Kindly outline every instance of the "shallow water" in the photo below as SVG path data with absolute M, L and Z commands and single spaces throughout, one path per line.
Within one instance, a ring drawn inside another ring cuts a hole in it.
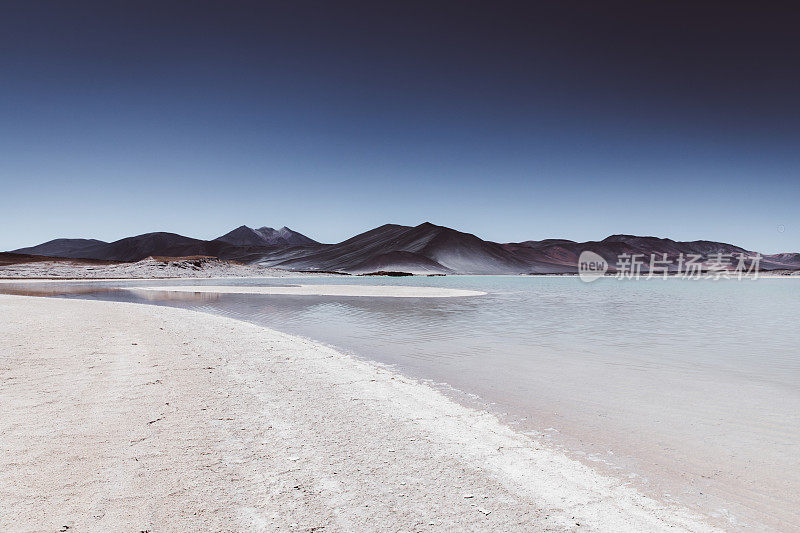
M 445 391 L 459 399 L 491 410 L 519 429 L 643 487 L 647 491 L 694 506 L 735 526 L 768 526 L 788 530 L 800 523 L 800 327 L 800 283 L 797 279 L 721 280 L 601 280 L 588 284 L 571 277 L 452 276 L 431 278 L 334 278 L 153 281 L 27 285 L 35 290 L 73 297 L 146 302 L 181 307 L 238 318 L 328 343 L 355 355 L 388 364 L 409 375 L 456 388 Z M 112 286 L 203 285 L 359 284 L 423 285 L 487 291 L 487 296 L 459 298 L 384 298 L 172 293 L 135 293 L 108 289 Z

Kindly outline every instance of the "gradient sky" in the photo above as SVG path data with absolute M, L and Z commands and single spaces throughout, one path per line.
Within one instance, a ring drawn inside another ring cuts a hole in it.
M 336 242 L 386 222 L 414 225 L 427 220 L 501 242 L 558 237 L 590 241 L 616 232 L 725 241 L 766 252 L 800 251 L 800 11 L 790 3 L 673 1 L 653 2 L 372 2 L 36 1 L 4 2 L 0 25 L 0 249 L 13 249 L 60 237 L 91 237 L 110 240 L 151 231 L 171 231 L 198 238 L 214 238 L 237 226 L 287 225 L 322 242 Z

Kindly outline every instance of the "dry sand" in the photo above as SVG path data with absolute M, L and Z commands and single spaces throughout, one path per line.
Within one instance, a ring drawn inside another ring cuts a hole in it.
M 0 531 L 120 531 L 616 531 L 708 531 L 713 529 L 681 508 L 644 497 L 632 488 L 504 427 L 491 415 L 460 406 L 429 387 L 372 364 L 359 361 L 319 344 L 234 320 L 179 309 L 124 303 L 38 298 L 0 295 L 0 519 Z
M 365 285 L 304 285 L 282 286 L 212 286 L 164 286 L 125 288 L 132 292 L 146 292 L 155 291 L 222 294 L 251 294 L 341 296 L 366 297 L 389 297 L 412 298 L 430 297 L 434 298 L 449 297 L 482 296 L 485 292 L 469 290 L 429 287 L 386 285 L 369 286 Z

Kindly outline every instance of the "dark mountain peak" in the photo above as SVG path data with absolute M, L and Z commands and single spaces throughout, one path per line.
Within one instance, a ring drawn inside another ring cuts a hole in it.
M 191 237 L 186 237 L 176 233 L 170 232 L 149 232 L 147 233 L 141 234 L 134 236 L 121 239 L 119 240 L 130 239 L 136 239 L 152 237 L 178 237 L 188 239 Z M 118 242 L 117 240 L 113 242 Z
M 81 243 L 89 245 L 100 244 L 104 244 L 107 242 L 102 240 L 92 239 L 84 239 L 78 238 L 74 239 L 68 238 L 58 238 L 44 244 L 52 244 L 75 243 Z
M 103 241 L 95 239 L 71 238 L 57 238 L 38 245 L 34 247 L 24 248 L 19 250 L 28 250 L 33 248 L 55 246 L 71 245 L 72 246 L 87 246 L 107 243 Z M 13 252 L 22 253 L 27 253 L 16 250 Z
M 396 224 L 388 223 L 354 236 L 338 244 L 341 245 L 348 245 L 367 242 L 373 239 L 399 235 L 414 228 Z
M 129 245 L 141 247 L 144 246 L 170 246 L 200 243 L 204 243 L 205 241 L 184 236 L 179 234 L 168 232 L 151 232 L 147 233 L 125 238 L 112 242 L 109 246 L 114 247 L 119 247 L 125 245 Z M 168 255 L 166 254 L 156 254 L 159 255 Z M 113 257 L 110 259 L 117 259 Z
M 23 248 L 13 251 L 17 253 L 44 256 L 74 258 L 91 257 L 97 248 L 107 245 L 108 243 L 104 241 L 93 239 L 81 239 L 59 238 L 31 247 Z
M 404 225 L 392 223 L 388 223 L 377 227 L 364 233 L 369 233 L 374 231 L 383 230 L 394 230 L 401 229 L 405 230 L 410 229 L 413 227 Z
M 243 225 L 238 227 L 226 234 L 219 237 L 215 240 L 224 242 L 229 244 L 242 246 L 249 245 L 263 245 L 263 240 L 257 231 L 245 225 Z
M 458 236 L 478 239 L 478 237 L 473 234 L 464 232 L 444 226 L 439 225 L 428 222 L 423 222 L 423 223 L 408 229 L 421 233 L 433 235 L 445 235 Z
M 536 248 L 541 247 L 554 246 L 573 245 L 577 244 L 576 241 L 565 239 L 558 239 L 553 238 L 549 239 L 524 241 L 517 243 L 507 243 L 503 246 Z
M 615 234 L 607 237 L 600 242 L 608 243 L 613 242 L 619 242 L 626 243 L 644 238 L 639 236 L 627 234 Z
M 316 245 L 320 243 L 286 226 L 284 226 L 277 230 L 272 230 L 272 234 L 284 239 L 289 245 Z M 272 228 L 262 228 L 262 230 L 266 231 Z
M 277 233 L 284 236 L 290 235 L 295 236 L 301 236 L 305 238 L 314 243 L 318 243 L 317 242 L 296 231 L 292 229 L 287 226 L 283 226 L 276 230 L 272 230 Z
M 598 243 L 602 245 L 621 245 L 645 252 L 696 253 L 703 255 L 714 253 L 744 253 L 748 251 L 740 247 L 720 242 L 702 240 L 690 241 L 676 241 L 672 239 L 649 236 L 639 236 L 623 234 L 617 234 L 610 236 Z
M 654 245 L 658 244 L 669 245 L 673 245 L 677 242 L 671 239 L 652 236 L 641 236 L 625 234 L 616 234 L 608 237 L 599 242 L 604 243 L 621 243 L 631 245 Z
M 307 237 L 284 226 L 278 230 L 265 226 L 255 229 L 243 225 L 216 239 L 229 244 L 241 246 L 291 246 L 320 244 L 315 241 Z

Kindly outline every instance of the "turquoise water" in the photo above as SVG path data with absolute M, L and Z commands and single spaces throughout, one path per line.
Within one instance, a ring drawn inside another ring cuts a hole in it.
M 113 283 L 118 285 L 195 284 L 271 285 L 304 283 L 421 285 L 482 290 L 486 297 L 427 299 L 153 293 L 147 302 L 188 308 L 234 317 L 324 342 L 358 356 L 394 366 L 402 372 L 432 382 L 460 401 L 491 410 L 514 427 L 662 497 L 673 498 L 729 521 L 734 526 L 758 523 L 781 527 L 800 523 L 800 338 L 800 279 L 720 280 L 600 280 L 588 284 L 572 277 L 449 276 L 430 278 L 327 278 L 141 282 Z M 141 295 L 105 290 L 106 284 L 90 284 L 91 293 L 71 296 L 143 302 Z

